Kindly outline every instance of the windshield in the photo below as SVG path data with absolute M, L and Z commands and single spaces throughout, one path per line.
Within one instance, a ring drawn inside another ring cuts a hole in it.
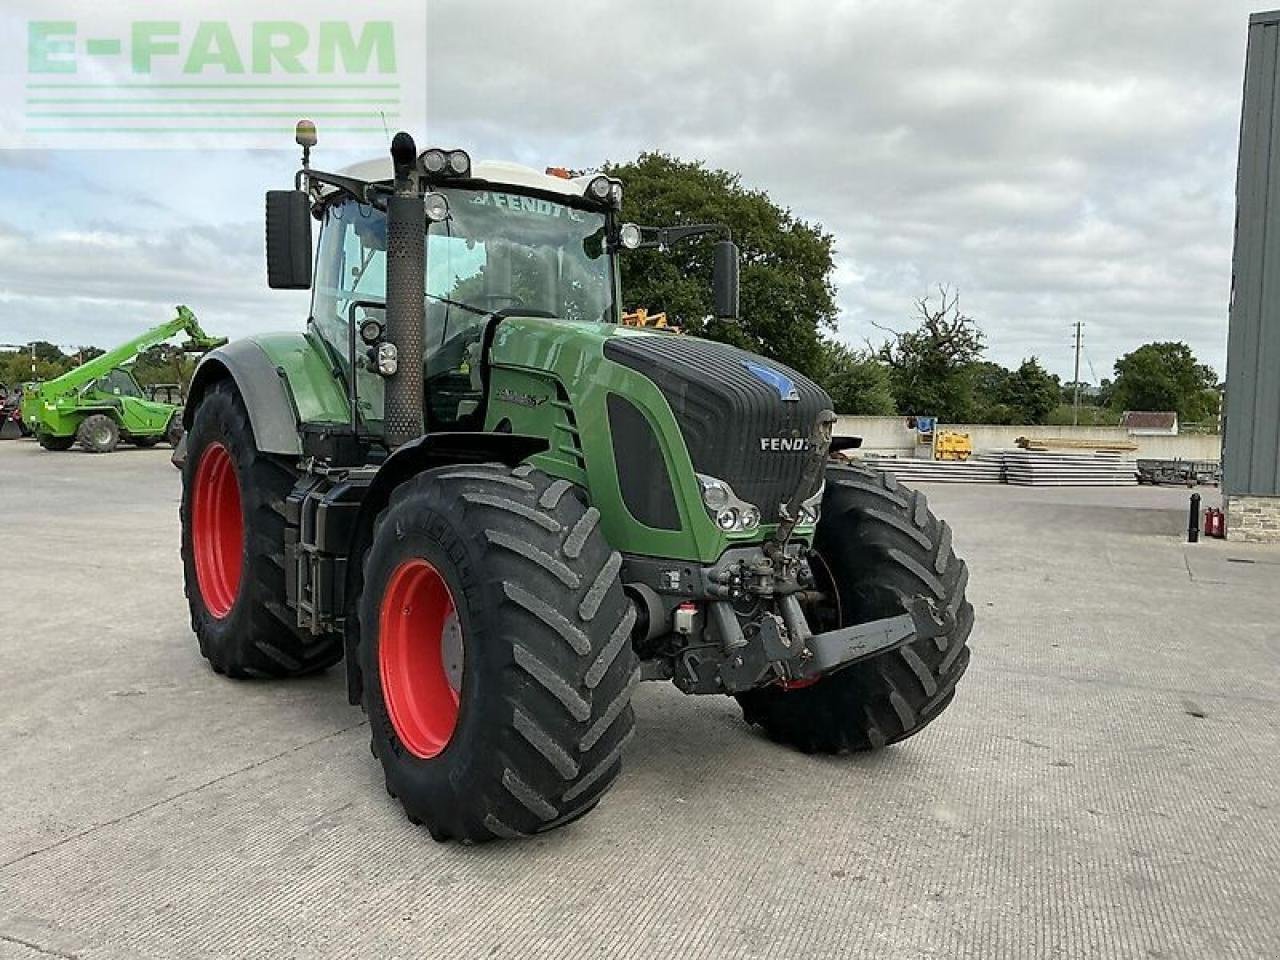
M 429 227 L 427 257 L 427 290 L 429 297 L 438 297 L 490 311 L 505 308 L 528 308 L 570 320 L 607 321 L 612 318 L 612 285 L 605 242 L 606 226 L 604 214 L 574 208 L 542 198 L 492 191 L 451 190 L 440 190 L 449 200 L 451 217 Z
M 143 395 L 134 378 L 130 373 L 121 368 L 117 368 L 94 381 L 89 387 L 87 392 L 93 392 L 110 395 L 132 397 L 141 399 Z
M 548 315 L 567 320 L 611 322 L 615 319 L 614 280 L 606 243 L 607 221 L 604 213 L 577 209 L 555 201 L 509 192 L 452 188 L 439 191 L 449 199 L 450 217 L 427 227 L 425 288 L 426 292 L 425 373 L 430 384 L 428 416 L 442 425 L 459 421 L 477 409 L 482 390 L 479 374 L 479 349 L 487 317 L 498 310 Z M 347 359 L 349 338 L 348 317 L 353 302 L 366 314 L 385 304 L 386 214 L 348 199 L 328 208 L 319 251 L 313 313 L 318 329 L 340 358 Z M 375 399 L 362 384 L 359 394 Z M 369 383 L 370 391 L 380 391 L 380 383 Z

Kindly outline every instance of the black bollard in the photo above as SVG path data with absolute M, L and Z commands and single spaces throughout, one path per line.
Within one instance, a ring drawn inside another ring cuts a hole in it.
M 1199 493 L 1193 493 L 1190 498 L 1190 502 L 1188 524 L 1188 543 L 1195 543 L 1199 541 L 1200 518 L 1200 509 L 1201 497 Z

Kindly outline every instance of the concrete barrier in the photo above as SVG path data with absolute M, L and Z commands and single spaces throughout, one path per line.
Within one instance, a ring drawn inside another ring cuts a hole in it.
M 1015 448 L 1017 438 L 1024 436 L 1037 439 L 1058 438 L 1097 442 L 1134 442 L 1138 448 L 1133 456 L 1143 459 L 1171 459 L 1219 461 L 1221 456 L 1221 437 L 1217 435 L 1189 434 L 1174 436 L 1132 436 L 1122 427 L 961 424 L 940 424 L 938 429 L 970 434 L 975 452 Z M 901 456 L 916 456 L 918 448 L 916 431 L 907 427 L 905 417 L 869 417 L 841 415 L 835 427 L 835 436 L 862 436 L 864 450 Z

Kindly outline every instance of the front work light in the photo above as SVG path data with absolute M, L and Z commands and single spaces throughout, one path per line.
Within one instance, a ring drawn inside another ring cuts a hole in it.
M 424 209 L 427 220 L 432 223 L 438 223 L 447 220 L 450 215 L 448 199 L 445 195 L 437 192 L 432 192 L 425 195 L 424 200 Z
M 592 199 L 601 202 L 609 201 L 613 185 L 609 178 L 602 175 L 593 178 L 587 185 L 587 195 Z
M 454 150 L 449 152 L 448 157 L 448 163 L 449 171 L 452 175 L 462 177 L 469 175 L 471 167 L 471 161 L 469 156 L 464 150 Z
M 419 157 L 420 170 L 429 177 L 469 177 L 471 170 L 471 159 L 465 150 L 457 149 L 447 151 L 439 148 L 431 148 L 422 152 Z
M 633 250 L 638 248 L 642 241 L 642 235 L 641 228 L 637 225 L 633 223 L 624 223 L 619 230 L 619 243 L 624 249 Z
M 448 158 L 444 151 L 437 149 L 428 149 L 420 155 L 419 162 L 423 171 L 429 175 L 438 175 L 444 172 L 448 164 Z

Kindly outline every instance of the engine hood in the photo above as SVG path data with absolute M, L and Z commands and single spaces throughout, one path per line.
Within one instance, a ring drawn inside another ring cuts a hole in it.
M 726 481 L 739 497 L 758 506 L 765 523 L 777 521 L 780 504 L 791 497 L 801 480 L 809 438 L 819 413 L 832 408 L 831 398 L 817 384 L 788 367 L 732 346 L 688 336 L 650 334 L 610 336 L 604 345 L 605 358 L 632 369 L 651 380 L 663 394 L 677 422 L 696 471 Z

